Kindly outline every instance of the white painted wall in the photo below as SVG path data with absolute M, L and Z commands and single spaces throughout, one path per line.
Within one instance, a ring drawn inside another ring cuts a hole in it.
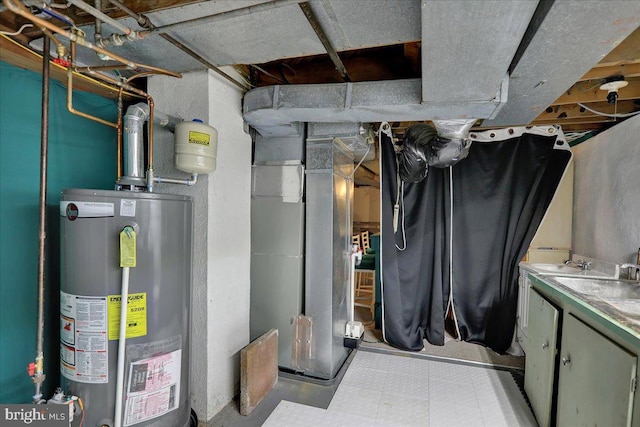
M 186 73 L 182 79 L 160 76 L 149 79 L 148 91 L 154 98 L 157 110 L 189 120 L 199 118 L 218 130 L 217 170 L 207 176 L 199 176 L 199 181 L 194 187 L 158 185 L 155 191 L 189 195 L 193 197 L 195 206 L 192 323 L 191 396 L 192 405 L 201 421 L 208 421 L 236 395 L 239 382 L 239 350 L 249 342 L 250 236 L 250 196 L 251 138 L 244 133 L 241 112 L 241 91 L 211 72 Z M 157 175 L 171 177 L 190 177 L 173 167 L 173 134 L 156 128 L 154 163 Z
M 354 194 L 354 216 L 353 221 L 362 222 L 380 222 L 380 198 L 379 189 L 373 187 L 363 186 L 355 189 Z
M 636 256 L 640 243 L 640 138 L 640 116 L 636 116 L 621 123 L 573 148 L 575 161 L 573 227 L 573 251 L 578 254 L 617 263 L 636 261 Z

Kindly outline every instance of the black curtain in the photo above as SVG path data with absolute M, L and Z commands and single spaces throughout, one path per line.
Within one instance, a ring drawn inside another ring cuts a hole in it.
M 453 302 L 461 339 L 490 347 L 498 353 L 504 353 L 510 345 L 514 331 L 517 299 L 518 263 L 524 256 L 550 202 L 571 156 L 570 151 L 553 149 L 557 137 L 525 134 L 519 137 L 488 143 L 474 143 L 467 158 L 449 169 L 430 168 L 426 180 L 413 184 L 404 183 L 404 203 L 401 203 L 397 232 L 393 230 L 393 216 L 397 193 L 395 153 L 389 140 L 385 138 L 382 145 L 382 273 L 385 339 L 393 346 L 408 350 L 422 350 L 424 338 L 436 345 L 444 345 L 444 323 L 450 292 L 449 251 L 452 250 Z M 453 245 L 450 244 L 450 172 L 453 176 Z

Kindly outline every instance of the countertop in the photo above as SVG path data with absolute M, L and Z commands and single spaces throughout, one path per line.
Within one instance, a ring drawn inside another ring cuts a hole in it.
M 640 300 L 627 300 L 633 306 L 629 308 L 636 311 L 634 314 L 625 312 L 608 303 L 603 299 L 598 296 L 580 293 L 570 288 L 555 280 L 553 276 L 534 274 L 529 275 L 533 278 L 532 283 L 533 288 L 560 300 L 581 312 L 588 317 L 618 336 L 633 344 L 636 347 L 640 347 Z M 595 280 L 593 279 L 582 279 L 585 280 Z

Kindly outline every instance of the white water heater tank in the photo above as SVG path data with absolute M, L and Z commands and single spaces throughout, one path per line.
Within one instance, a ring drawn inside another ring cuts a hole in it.
M 202 120 L 195 119 L 192 121 L 186 121 L 178 123 L 175 128 L 175 165 L 177 169 L 192 174 L 209 173 L 214 171 L 216 167 L 217 141 L 218 134 L 216 129 L 203 123 Z

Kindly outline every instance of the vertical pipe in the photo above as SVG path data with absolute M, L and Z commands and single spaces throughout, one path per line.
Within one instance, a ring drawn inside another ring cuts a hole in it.
M 126 339 L 127 317 L 127 308 L 129 289 L 130 267 L 122 267 L 121 302 L 119 335 L 117 365 L 116 392 L 114 423 L 114 427 L 120 427 L 122 424 L 122 407 L 124 380 Z
M 102 38 L 102 21 L 98 18 L 96 16 L 95 21 L 95 30 L 94 39 L 97 44 Z M 102 0 L 95 0 L 94 5 L 95 3 L 95 8 L 100 11 L 102 10 Z
M 120 87 L 118 95 L 118 100 L 117 115 L 118 113 L 117 122 L 117 181 L 122 177 L 122 131 L 123 123 L 122 125 L 123 102 L 122 96 L 123 94 L 123 89 L 124 88 Z
M 43 43 L 42 94 L 41 131 L 40 176 L 39 213 L 39 249 L 38 272 L 38 311 L 37 330 L 36 367 L 34 378 L 35 388 L 34 402 L 40 402 L 42 395 L 41 387 L 44 380 L 44 363 L 43 346 L 44 338 L 43 334 L 44 330 L 44 291 L 46 230 L 46 206 L 48 145 L 49 103 L 50 69 L 49 65 L 50 57 L 50 39 L 44 36 Z
M 148 96 L 149 115 L 148 124 L 148 170 L 152 172 L 154 171 L 153 164 L 153 136 L 154 114 L 154 101 L 152 97 Z

